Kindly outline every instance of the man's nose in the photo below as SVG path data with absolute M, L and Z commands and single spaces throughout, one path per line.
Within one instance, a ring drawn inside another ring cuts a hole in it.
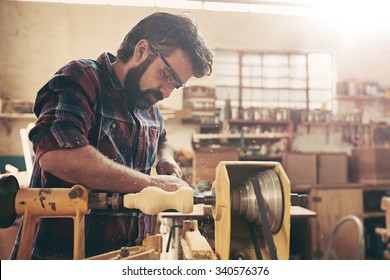
M 173 88 L 166 86 L 162 85 L 160 88 L 160 90 L 162 93 L 164 98 L 168 98 L 171 94 L 173 90 Z

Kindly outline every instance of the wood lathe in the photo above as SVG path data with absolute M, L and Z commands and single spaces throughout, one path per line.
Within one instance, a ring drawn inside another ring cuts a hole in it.
M 194 204 L 212 205 L 215 230 L 215 252 L 210 246 L 205 238 L 199 233 L 196 221 L 187 221 L 182 225 L 181 244 L 185 259 L 288 259 L 290 242 L 290 205 L 306 205 L 308 197 L 290 193 L 290 182 L 279 162 L 233 162 L 221 162 L 216 169 L 216 177 L 212 187 L 212 196 L 194 196 L 192 188 L 183 188 L 173 192 L 167 192 L 155 187 L 149 187 L 136 194 L 127 194 L 94 192 L 81 185 L 76 185 L 69 189 L 58 188 L 36 189 L 20 189 L 18 182 L 14 176 L 7 176 L 0 179 L 0 228 L 6 228 L 12 225 L 18 216 L 23 216 L 23 227 L 20 246 L 17 259 L 30 259 L 36 222 L 37 218 L 72 218 L 74 222 L 74 259 L 84 259 L 85 255 L 84 225 L 86 215 L 93 209 L 108 209 L 122 211 L 136 208 L 147 214 L 154 215 L 166 210 L 172 209 L 184 213 L 192 213 Z M 147 237 L 141 246 L 119 248 L 115 251 L 93 257 L 88 259 L 159 259 L 162 247 L 161 235 Z

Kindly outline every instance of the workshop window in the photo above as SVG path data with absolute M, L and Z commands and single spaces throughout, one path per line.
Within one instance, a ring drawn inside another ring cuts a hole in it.
M 331 103 L 333 84 L 332 71 L 332 57 L 326 53 L 261 53 L 234 51 L 217 51 L 215 56 L 216 86 L 216 106 L 222 110 L 227 99 L 231 99 L 231 105 L 233 109 L 254 107 L 261 108 L 279 108 L 308 109 L 329 108 Z

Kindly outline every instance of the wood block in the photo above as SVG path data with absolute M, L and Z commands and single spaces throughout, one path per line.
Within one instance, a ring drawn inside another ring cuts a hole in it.
M 185 238 L 181 240 L 182 248 L 185 254 L 186 259 L 193 260 L 209 260 L 216 259 L 213 251 L 211 247 L 204 236 L 202 236 L 198 230 L 194 231 L 189 231 L 185 233 Z

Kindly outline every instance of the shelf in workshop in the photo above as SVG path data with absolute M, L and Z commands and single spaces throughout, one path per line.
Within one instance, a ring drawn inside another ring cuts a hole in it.
M 11 126 L 10 121 L 16 121 L 20 120 L 23 121 L 27 121 L 31 122 L 36 120 L 36 116 L 34 114 L 30 113 L 0 113 L 0 122 L 6 129 L 7 134 L 9 134 L 11 131 Z

